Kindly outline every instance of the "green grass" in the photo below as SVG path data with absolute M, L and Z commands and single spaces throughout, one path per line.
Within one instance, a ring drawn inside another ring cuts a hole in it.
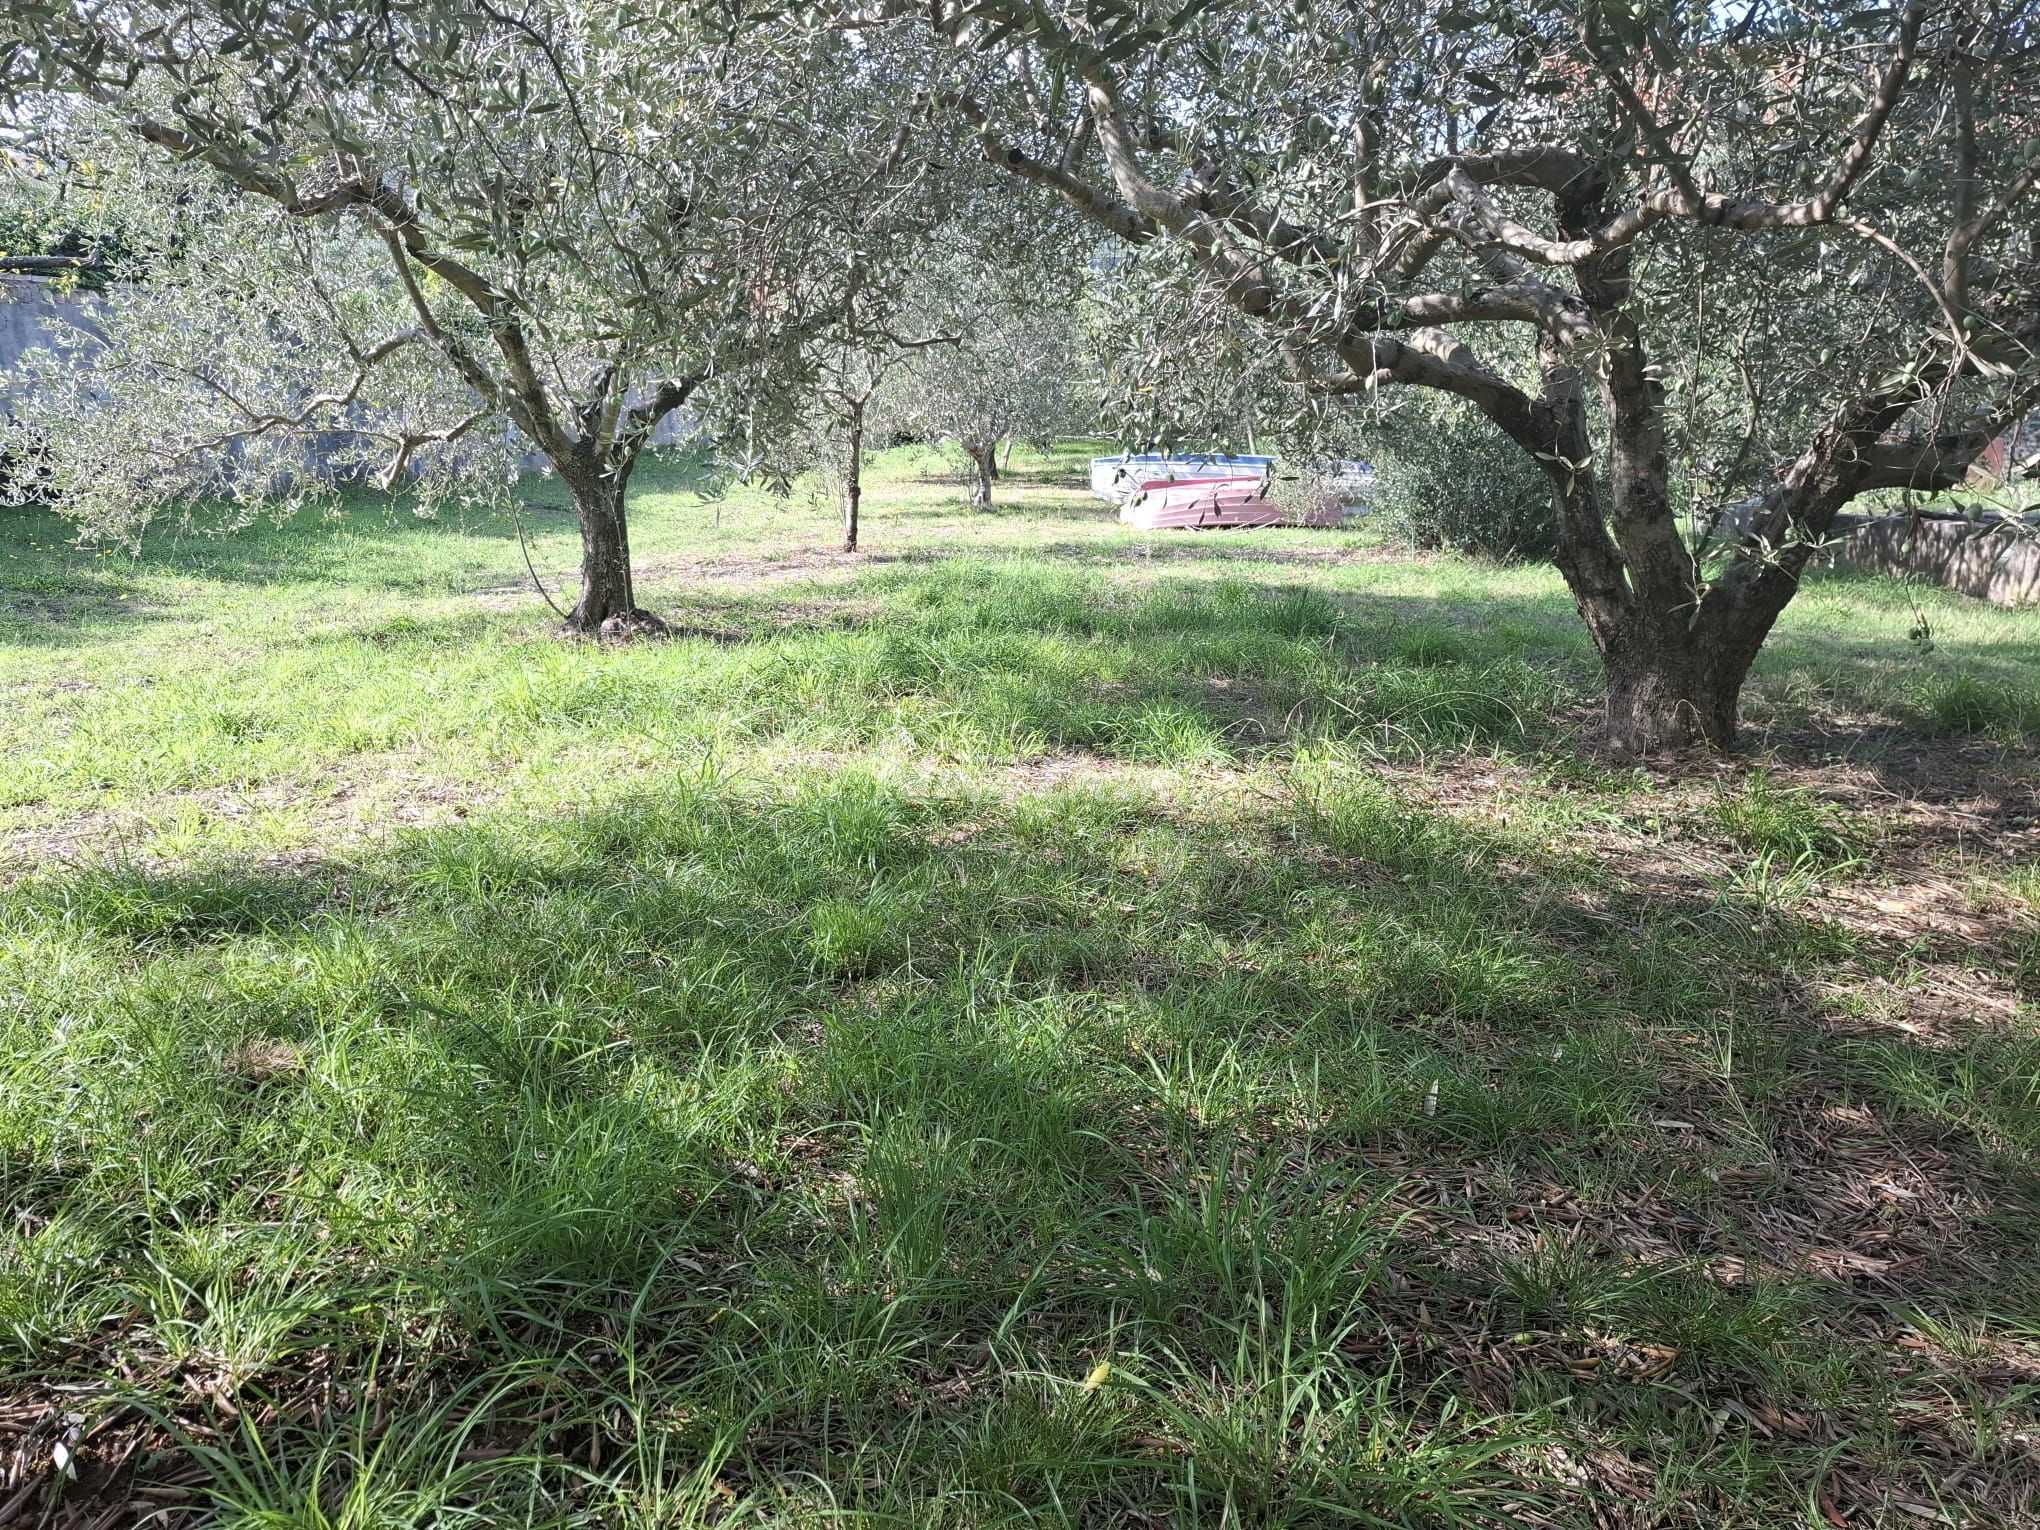
M 379 504 L 223 541 L 162 537 L 135 559 L 70 550 L 50 517 L 0 519 L 0 833 L 0 1509 L 137 1517 L 153 1504 L 232 1526 L 1259 1525 L 2033 1523 L 2040 1384 L 2040 1057 L 2031 875 L 2015 805 L 2031 801 L 2036 617 L 1937 601 L 1931 654 L 1909 651 L 1907 597 L 1871 579 L 1826 580 L 1804 598 L 1755 680 L 1751 714 L 1780 748 L 1752 771 L 1660 773 L 1602 767 L 1568 743 L 1594 683 L 1568 599 L 1549 573 L 1390 555 L 1359 533 L 1138 537 L 1069 488 L 1076 454 L 1029 463 L 990 516 L 911 452 L 886 463 L 858 558 L 831 553 L 827 508 L 743 494 L 715 507 L 651 472 L 635 507 L 645 601 L 697 635 L 611 650 L 557 638 L 503 521 L 421 522 Z M 1920 754 L 1986 781 L 1945 837 L 1895 787 Z M 531 510 L 542 571 L 572 566 L 566 519 Z M 1941 900 L 1894 927 L 1875 910 L 1899 896 Z M 50 1465 L 72 1427 L 78 1480 Z

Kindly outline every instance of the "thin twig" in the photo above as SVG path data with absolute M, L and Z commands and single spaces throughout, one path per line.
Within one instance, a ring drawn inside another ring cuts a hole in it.
M 530 553 L 518 503 L 513 498 L 512 503 L 513 521 L 528 572 L 537 591 L 557 616 L 564 622 L 570 619 L 567 612 L 561 610 L 545 588 L 536 570 Z

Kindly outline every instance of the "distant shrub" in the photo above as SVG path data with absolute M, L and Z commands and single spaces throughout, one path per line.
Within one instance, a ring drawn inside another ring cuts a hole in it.
M 1419 548 L 1449 548 L 1505 562 L 1537 561 L 1549 556 L 1556 542 L 1551 492 L 1542 474 L 1485 419 L 1461 404 L 1429 402 L 1397 412 L 1373 447 L 1377 524 Z

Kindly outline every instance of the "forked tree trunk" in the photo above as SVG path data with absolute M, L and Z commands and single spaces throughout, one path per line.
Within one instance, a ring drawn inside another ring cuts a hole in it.
M 663 634 L 668 630 L 662 620 L 636 606 L 625 502 L 628 469 L 619 472 L 577 471 L 567 480 L 580 524 L 582 547 L 580 596 L 566 619 L 569 631 L 614 639 Z
M 965 449 L 975 468 L 975 475 L 970 491 L 969 502 L 971 509 L 988 510 L 992 505 L 993 485 L 998 476 L 996 456 L 997 442 L 983 443 L 967 443 Z
M 1612 440 L 1604 453 L 1592 443 L 1582 377 L 1562 351 L 1549 340 L 1540 346 L 1544 409 L 1541 416 L 1501 408 L 1492 417 L 1536 462 L 1551 487 L 1555 534 L 1553 556 L 1601 658 L 1606 688 L 1606 737 L 1611 750 L 1632 757 L 1701 747 L 1733 748 L 1740 687 L 1785 598 L 1759 602 L 1703 591 L 1694 559 L 1671 514 L 1659 388 L 1643 369 L 1639 347 L 1613 352 L 1603 384 Z M 1627 288 L 1602 266 L 1581 269 L 1590 295 L 1611 305 Z M 1605 479 L 1593 464 L 1607 462 Z
M 845 486 L 843 551 L 854 554 L 858 549 L 861 502 L 861 473 L 865 407 L 862 400 L 856 400 L 850 406 Z
M 1768 567 L 1761 580 L 1709 590 L 1696 607 L 1690 561 L 1684 574 L 1655 565 L 1649 545 L 1633 538 L 1629 555 L 1608 569 L 1566 555 L 1574 549 L 1561 546 L 1559 560 L 1601 659 L 1606 687 L 1607 742 L 1619 754 L 1642 756 L 1702 747 L 1725 751 L 1735 748 L 1740 691 L 1759 651 L 1796 586 L 1796 570 Z M 1656 550 L 1658 558 L 1686 557 L 1682 544 L 1665 543 Z
M 1652 495 L 1636 474 L 1616 474 L 1612 489 L 1631 514 L 1623 549 L 1606 532 L 1601 485 L 1587 471 L 1551 473 L 1559 535 L 1554 555 L 1601 659 L 1606 689 L 1606 733 L 1608 746 L 1620 755 L 1641 756 L 1704 747 L 1725 750 L 1734 747 L 1739 689 L 1778 611 L 1717 604 L 1695 611 L 1692 559 L 1666 516 L 1665 533 L 1639 532 L 1634 511 Z M 1579 461 L 1587 449 L 1570 439 L 1558 451 Z
M 1605 563 L 1594 554 L 1591 539 L 1566 525 L 1558 558 L 1602 656 L 1607 685 L 1609 743 L 1623 753 L 1642 754 L 1701 746 L 1727 751 L 1735 746 L 1740 691 L 1772 629 L 1797 592 L 1807 560 L 1842 508 L 1872 483 L 1875 445 L 1915 400 L 1904 388 L 1847 402 L 1767 495 L 1761 541 L 1772 549 L 1762 557 L 1746 548 L 1705 581 L 1671 511 L 1656 385 L 1639 382 L 1650 408 L 1626 438 L 1617 412 L 1610 489 L 1621 552 Z
M 1604 565 L 1597 558 L 1577 558 L 1577 544 L 1559 548 L 1559 562 L 1600 657 L 1606 689 L 1607 744 L 1620 755 L 1643 756 L 1703 747 L 1725 751 L 1734 748 L 1739 692 L 1753 660 L 1778 613 L 1745 606 L 1717 606 L 1695 613 L 1690 594 L 1683 598 L 1638 569 L 1642 559 L 1617 560 Z

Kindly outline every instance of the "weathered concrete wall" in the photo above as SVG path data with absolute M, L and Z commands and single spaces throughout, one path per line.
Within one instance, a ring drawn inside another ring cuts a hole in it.
M 1913 576 L 1995 603 L 2009 605 L 2040 602 L 2040 539 L 1964 520 L 1895 517 L 1870 521 L 1851 534 L 1838 552 L 1838 561 L 1847 566 L 1897 576 Z
M 23 354 L 35 348 L 60 347 L 58 330 L 67 323 L 89 328 L 101 300 L 89 291 L 61 294 L 55 284 L 42 279 L 0 275 L 0 374 L 11 372 Z M 0 380 L 0 397 L 4 397 L 5 382 Z

